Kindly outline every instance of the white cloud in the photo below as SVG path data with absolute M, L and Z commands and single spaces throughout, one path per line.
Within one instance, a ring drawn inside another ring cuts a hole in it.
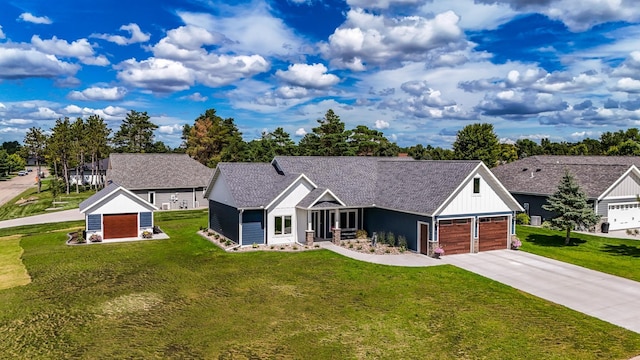
M 6 36 L 3 31 L 2 28 L 1 24 L 0 26 L 0 39 L 5 39 L 6 37 Z
M 120 87 L 112 87 L 108 88 L 98 87 L 92 87 L 86 89 L 82 91 L 73 91 L 69 93 L 68 98 L 73 100 L 88 101 L 114 101 L 123 99 L 127 92 L 126 88 Z
M 136 43 L 140 43 L 148 41 L 150 38 L 150 34 L 142 32 L 139 26 L 135 23 L 131 23 L 127 25 L 123 25 L 118 29 L 122 31 L 127 31 L 130 35 L 128 38 L 121 35 L 99 34 L 92 34 L 91 37 L 102 39 L 111 42 L 115 43 L 119 45 L 128 45 Z
M 52 22 L 49 18 L 45 16 L 41 17 L 35 16 L 28 12 L 24 12 L 26 13 L 22 13 L 19 17 L 20 20 L 37 24 L 52 24 Z
M 48 40 L 43 40 L 37 35 L 32 35 L 31 42 L 35 48 L 45 53 L 67 57 L 75 57 L 77 58 L 91 56 L 94 54 L 93 48 L 86 39 L 80 39 L 70 43 L 63 39 L 59 39 L 55 36 Z
M 298 128 L 295 132 L 295 136 L 302 137 L 306 135 L 307 133 L 307 131 L 303 128 Z
M 619 79 L 613 89 L 617 91 L 621 91 L 631 93 L 640 93 L 640 80 L 636 80 L 631 78 L 621 78 L 623 79 Z
M 281 57 L 298 56 L 301 49 L 309 46 L 306 41 L 298 37 L 295 32 L 286 25 L 283 20 L 273 15 L 270 6 L 265 1 L 258 0 L 233 6 L 216 6 L 216 13 L 225 13 L 225 15 L 216 16 L 209 13 L 178 12 L 178 15 L 185 24 L 204 28 L 212 32 L 222 34 L 228 41 L 221 45 L 221 52 L 250 53 L 257 53 L 265 56 L 272 55 Z
M 74 75 L 79 69 L 78 65 L 62 61 L 57 58 L 53 55 L 45 54 L 39 51 L 33 49 L 29 49 L 5 47 L 0 47 L 0 78 L 9 79 L 17 79 L 33 77 L 53 77 Z
M 394 6 L 398 6 L 417 5 L 423 2 L 423 0 L 347 0 L 347 4 L 353 7 L 363 8 L 370 9 L 387 9 Z
M 152 58 L 138 62 L 136 59 L 128 59 L 113 67 L 118 71 L 117 78 L 124 82 L 133 86 L 159 92 L 172 92 L 185 90 L 192 86 L 195 82 L 195 76 L 192 70 L 185 67 L 182 63 L 171 60 Z
M 62 109 L 67 115 L 86 117 L 92 115 L 97 115 L 104 119 L 108 121 L 114 121 L 121 120 L 125 117 L 128 110 L 124 108 L 115 106 L 108 106 L 103 109 L 95 109 L 87 107 L 82 108 L 78 106 L 72 104 L 67 106 Z
M 312 65 L 304 64 L 296 64 L 290 65 L 286 71 L 280 70 L 276 71 L 276 76 L 281 79 L 292 85 L 308 88 L 323 89 L 337 84 L 340 80 L 337 75 L 327 74 L 327 68 L 322 64 L 317 63 Z
M 284 86 L 279 88 L 274 92 L 279 98 L 288 99 L 299 99 L 307 97 L 309 95 L 309 91 L 305 88 L 296 86 Z
M 390 125 L 389 122 L 388 122 L 384 120 L 376 120 L 375 123 L 375 128 L 378 129 L 384 129 L 389 128 Z
M 354 71 L 364 69 L 366 64 L 384 67 L 396 67 L 405 61 L 423 61 L 430 56 L 429 52 L 439 48 L 448 48 L 448 50 L 465 49 L 468 45 L 463 37 L 463 33 L 458 25 L 459 17 L 452 11 L 441 13 L 430 19 L 417 16 L 412 16 L 393 18 L 367 13 L 360 9 L 353 9 L 348 12 L 346 21 L 329 38 L 329 42 L 320 44 L 322 54 L 331 61 L 334 66 L 350 69 Z
M 6 120 L 0 121 L 0 124 L 7 125 L 26 125 L 31 124 L 35 121 L 28 119 L 8 119 L 10 120 Z
M 574 0 L 541 0 L 537 1 L 523 0 L 476 0 L 479 2 L 489 4 L 502 3 L 510 6 L 517 11 L 526 12 L 538 12 L 546 15 L 553 19 L 561 20 L 572 31 L 578 32 L 587 30 L 596 25 L 605 23 L 618 21 L 637 22 L 640 18 L 640 9 L 634 0 L 582 0 L 577 7 Z
M 174 124 L 172 125 L 162 125 L 158 127 L 158 131 L 161 133 L 166 134 L 182 133 L 183 125 L 178 124 Z
M 180 99 L 184 99 L 193 101 L 198 102 L 204 102 L 208 100 L 208 97 L 206 96 L 201 95 L 199 92 L 195 92 L 195 93 L 185 96 L 180 97 Z
M 35 119 L 46 120 L 52 120 L 62 117 L 59 113 L 52 109 L 47 107 L 44 107 L 40 106 L 42 107 L 38 107 L 36 111 L 29 114 L 31 118 Z

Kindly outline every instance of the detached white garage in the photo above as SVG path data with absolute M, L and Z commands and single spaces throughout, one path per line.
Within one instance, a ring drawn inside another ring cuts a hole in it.
M 80 212 L 85 214 L 86 238 L 95 235 L 106 241 L 115 239 L 134 238 L 142 239 L 142 233 L 146 231 L 152 233 L 154 225 L 153 216 L 153 211 L 158 210 L 158 208 L 126 189 L 114 183 L 112 183 L 80 204 Z
M 608 220 L 610 224 L 610 230 L 619 230 L 640 227 L 640 205 L 636 202 L 632 203 L 608 204 Z

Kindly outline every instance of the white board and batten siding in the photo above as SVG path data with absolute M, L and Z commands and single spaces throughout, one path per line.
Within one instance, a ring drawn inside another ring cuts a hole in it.
M 133 213 L 146 212 L 150 211 L 148 207 L 144 206 L 141 202 L 135 200 L 125 194 L 121 192 L 116 192 L 111 199 L 103 201 L 101 206 L 97 207 L 93 209 L 88 213 L 93 214 L 116 214 Z
M 296 242 L 299 236 L 298 229 L 303 222 L 298 219 L 299 212 L 296 211 L 296 205 L 314 189 L 313 185 L 307 180 L 302 177 L 298 179 L 271 204 L 267 210 L 267 227 L 268 231 L 267 240 L 268 244 L 290 244 Z M 275 216 L 291 216 L 291 225 L 292 229 L 290 234 L 280 235 L 275 234 Z M 306 212 L 303 217 L 306 224 Z
M 494 213 L 511 212 L 512 210 L 486 180 L 483 176 L 477 174 L 468 181 L 442 211 L 439 215 L 479 214 L 488 213 Z M 477 195 L 473 193 L 474 187 L 474 182 L 473 178 L 480 178 L 480 191 Z

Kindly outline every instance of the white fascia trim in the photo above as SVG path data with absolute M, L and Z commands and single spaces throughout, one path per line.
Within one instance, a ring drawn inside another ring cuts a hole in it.
M 81 213 L 85 213 L 99 204 L 102 204 L 106 198 L 121 190 L 126 194 L 132 199 L 137 202 L 146 207 L 150 207 L 152 211 L 153 210 L 159 210 L 156 206 L 141 198 L 135 194 L 120 185 L 118 188 L 104 196 L 101 200 L 84 209 Z
M 302 209 L 311 209 L 319 200 L 321 198 L 327 194 L 327 193 L 331 195 L 339 204 L 345 207 L 347 206 L 344 202 L 333 193 L 330 189 L 327 189 L 321 193 L 316 199 L 314 199 L 308 207 L 302 207 Z
M 622 175 L 610 186 L 596 199 L 599 201 L 603 200 L 609 192 L 610 192 L 618 185 L 632 172 L 633 172 L 638 176 L 640 177 L 640 171 L 635 165 L 631 165 L 629 169 Z
M 298 177 L 279 194 L 268 204 L 264 208 L 269 208 L 277 201 L 289 190 L 294 186 L 302 179 L 306 180 L 314 189 L 318 187 L 315 183 L 311 181 L 308 177 L 301 173 Z

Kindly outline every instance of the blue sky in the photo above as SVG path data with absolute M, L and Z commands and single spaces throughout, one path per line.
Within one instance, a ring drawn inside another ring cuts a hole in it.
M 574 0 L 329 0 L 233 1 L 198 0 L 80 1 L 0 0 L 0 141 L 23 141 L 26 130 L 34 126 L 49 130 L 57 118 L 100 115 L 116 130 L 129 110 L 146 111 L 157 125 L 156 138 L 173 147 L 180 145 L 181 125 L 190 124 L 207 109 L 214 108 L 222 118 L 233 117 L 247 141 L 260 137 L 261 132 L 283 127 L 296 140 L 312 129 L 328 109 L 333 109 L 350 129 L 361 124 L 377 129 L 402 146 L 419 144 L 449 147 L 459 129 L 474 122 L 491 122 L 502 141 L 549 138 L 554 141 L 578 141 L 586 137 L 598 138 L 602 132 L 637 127 L 640 116 L 640 7 L 631 0 L 583 0 L 578 7 Z

